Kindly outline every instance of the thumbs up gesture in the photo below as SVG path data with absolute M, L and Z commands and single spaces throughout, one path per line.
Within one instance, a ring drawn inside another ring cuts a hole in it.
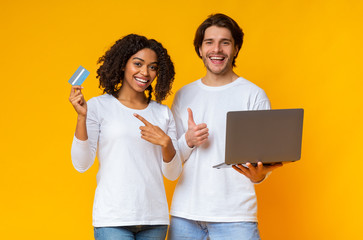
M 197 125 L 194 120 L 192 111 L 189 107 L 188 110 L 188 129 L 185 135 L 185 138 L 187 143 L 189 147 L 193 147 L 202 145 L 203 143 L 207 141 L 209 135 L 207 125 L 203 123 Z

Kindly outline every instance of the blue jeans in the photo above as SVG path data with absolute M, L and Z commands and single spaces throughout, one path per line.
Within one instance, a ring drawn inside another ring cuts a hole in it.
M 167 225 L 141 225 L 137 226 L 132 226 L 110 227 L 94 227 L 94 234 L 95 240 L 163 240 L 165 239 L 168 227 Z
M 256 240 L 260 240 L 259 230 L 256 222 L 210 222 L 196 221 L 172 216 L 168 236 L 168 240 L 187 240 L 185 239 L 194 240 Z

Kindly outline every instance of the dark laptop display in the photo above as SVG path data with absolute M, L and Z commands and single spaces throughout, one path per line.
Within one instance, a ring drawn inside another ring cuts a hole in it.
M 238 111 L 227 113 L 226 134 L 225 162 L 214 166 L 218 168 L 230 166 L 236 164 L 243 164 L 248 162 L 253 163 L 260 161 L 264 163 L 286 162 L 296 161 L 300 159 L 301 155 L 303 121 L 304 109 L 279 109 L 277 110 Z

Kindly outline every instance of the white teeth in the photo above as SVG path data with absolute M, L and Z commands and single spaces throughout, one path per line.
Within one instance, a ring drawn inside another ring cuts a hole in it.
M 135 78 L 136 80 L 143 83 L 147 83 L 148 81 L 143 79 L 137 78 Z
M 211 60 L 222 60 L 225 58 L 221 57 L 210 57 Z

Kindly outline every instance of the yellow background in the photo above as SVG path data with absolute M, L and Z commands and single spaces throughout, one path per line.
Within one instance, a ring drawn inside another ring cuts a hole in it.
M 245 42 L 237 60 L 236 72 L 263 88 L 270 98 L 273 108 L 288 108 L 301 107 L 305 109 L 305 115 L 302 160 L 277 170 L 263 184 L 256 186 L 259 200 L 259 219 L 262 239 L 268 240 L 295 239 L 363 239 L 362 222 L 362 133 L 362 43 L 363 3 L 358 0 L 294 0 L 245 1 L 235 0 L 183 1 L 179 3 L 171 1 L 119 1 L 113 0 L 89 1 L 15 1 L 4 0 L 0 3 L 1 55 L 1 164 L 0 233 L 1 239 L 92 239 L 91 214 L 97 168 L 97 163 L 86 173 L 80 174 L 71 166 L 70 149 L 77 116 L 68 101 L 70 87 L 67 81 L 80 64 L 92 72 L 84 84 L 84 93 L 87 99 L 101 94 L 95 74 L 97 67 L 96 60 L 119 38 L 130 33 L 142 34 L 161 41 L 168 50 L 175 64 L 177 72 L 173 92 L 202 76 L 205 72 L 202 62 L 195 53 L 192 44 L 194 33 L 198 25 L 211 13 L 221 12 L 231 16 L 241 25 L 245 33 Z M 170 202 L 175 183 L 166 181 L 166 190 Z M 173 95 L 164 103 L 171 106 Z

